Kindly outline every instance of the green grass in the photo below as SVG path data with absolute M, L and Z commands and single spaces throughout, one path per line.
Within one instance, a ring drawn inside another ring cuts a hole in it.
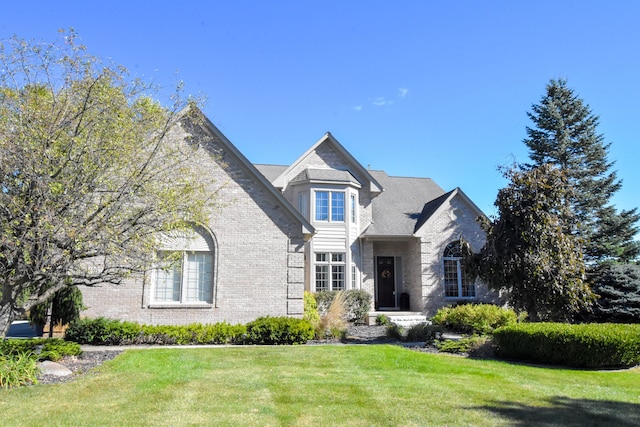
M 494 361 L 471 360 L 455 356 L 424 354 L 393 346 L 281 346 L 277 347 L 192 348 L 174 349 L 131 350 L 102 366 L 97 375 L 90 374 L 71 383 L 25 387 L 0 392 L 0 418 L 3 426 L 76 425 L 185 425 L 336 426 L 513 425 L 640 425 L 640 369 L 602 372 L 541 368 Z

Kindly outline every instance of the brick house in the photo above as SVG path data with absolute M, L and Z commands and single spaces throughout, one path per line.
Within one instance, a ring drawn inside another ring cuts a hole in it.
M 198 163 L 215 177 L 218 208 L 209 223 L 196 227 L 191 236 L 167 236 L 159 241 L 158 251 L 180 251 L 183 255 L 182 268 L 150 271 L 119 286 L 106 285 L 82 289 L 87 310 L 82 314 L 91 317 L 101 316 L 152 324 L 175 324 L 228 322 L 245 323 L 259 316 L 302 316 L 304 291 L 363 289 L 372 294 L 372 306 L 379 311 L 412 311 L 431 316 L 439 307 L 458 302 L 496 301 L 496 295 L 463 275 L 457 242 L 463 237 L 476 251 L 483 245 L 484 235 L 476 220 L 483 213 L 459 188 L 446 192 L 429 178 L 389 177 L 385 172 L 366 169 L 328 132 L 289 166 L 252 164 L 203 114 L 201 121 L 184 120 L 173 132 L 172 138 L 186 138 L 202 147 Z

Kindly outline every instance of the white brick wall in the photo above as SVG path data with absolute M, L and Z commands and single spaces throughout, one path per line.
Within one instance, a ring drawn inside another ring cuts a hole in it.
M 217 193 L 218 210 L 207 225 L 215 236 L 217 247 L 216 279 L 213 304 L 205 308 L 149 308 L 151 285 L 149 279 L 142 276 L 132 278 L 120 286 L 106 286 L 83 289 L 85 304 L 88 308 L 82 315 L 93 317 L 102 316 L 152 324 L 186 324 L 195 322 L 210 323 L 225 321 L 232 323 L 245 323 L 265 315 L 279 316 L 288 315 L 298 316 L 302 315 L 304 280 L 304 243 L 301 224 L 251 173 L 247 167 L 213 134 L 203 132 L 193 136 L 195 140 L 206 146 L 209 151 L 203 150 L 196 167 L 206 170 L 216 181 L 215 187 L 210 190 Z M 219 159 L 209 153 L 219 153 Z

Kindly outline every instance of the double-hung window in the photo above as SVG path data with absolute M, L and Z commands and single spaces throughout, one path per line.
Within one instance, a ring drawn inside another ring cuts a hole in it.
M 346 276 L 345 253 L 315 253 L 315 284 L 316 292 L 325 291 L 330 291 L 345 290 Z
M 315 221 L 321 221 L 344 222 L 345 210 L 345 193 L 338 191 L 315 191 Z
M 445 287 L 445 297 L 452 298 L 472 298 L 476 296 L 475 291 L 475 285 L 468 280 L 464 273 L 464 267 L 462 263 L 462 254 L 459 240 L 451 243 L 445 248 L 443 256 L 444 281 Z

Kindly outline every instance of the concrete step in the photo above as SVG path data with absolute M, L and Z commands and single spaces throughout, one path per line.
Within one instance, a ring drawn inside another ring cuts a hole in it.
M 377 316 L 382 315 L 386 316 L 390 322 L 404 328 L 409 328 L 417 324 L 425 323 L 429 323 L 426 316 L 420 313 L 414 312 L 373 312 L 369 313 L 366 319 L 366 324 L 371 325 L 375 325 Z

